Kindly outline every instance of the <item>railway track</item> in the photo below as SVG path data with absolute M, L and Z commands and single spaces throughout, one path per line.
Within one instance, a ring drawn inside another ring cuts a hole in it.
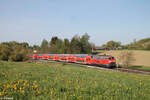
M 66 63 L 68 64 L 77 65 L 83 67 L 92 68 L 102 70 L 106 70 L 120 72 L 125 72 L 132 73 L 141 74 L 145 74 L 150 75 L 150 71 L 141 70 L 128 68 L 113 68 L 113 69 L 101 67 L 100 66 L 92 65 L 83 64 L 75 63 Z M 45 60 L 41 60 L 39 61 L 52 62 L 62 63 L 63 62 L 53 61 L 47 60 L 49 61 Z
M 127 68 L 115 68 L 113 69 L 107 68 L 96 66 L 83 65 L 86 67 L 90 68 L 94 68 L 103 70 L 107 70 L 119 72 L 126 72 L 131 73 L 144 74 L 150 75 L 150 71 L 139 70 L 135 69 Z
M 150 75 L 150 71 L 141 70 L 128 68 L 116 68 L 113 70 L 119 70 L 117 71 L 124 72 L 135 73 L 142 74 L 146 74 Z

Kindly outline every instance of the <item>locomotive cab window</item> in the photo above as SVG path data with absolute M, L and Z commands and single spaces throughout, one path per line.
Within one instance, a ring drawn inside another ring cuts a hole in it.
M 115 57 L 111 57 L 107 59 L 112 60 L 115 59 L 113 58 Z

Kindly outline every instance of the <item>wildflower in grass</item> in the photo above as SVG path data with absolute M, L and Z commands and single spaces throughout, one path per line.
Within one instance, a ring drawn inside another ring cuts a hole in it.
M 139 85 L 142 86 L 142 82 L 140 80 Z
M 37 88 L 39 86 L 36 84 L 32 87 Z
M 16 85 L 17 84 L 13 85 L 13 89 L 16 90 L 17 89 Z
M 40 94 L 40 90 L 37 89 L 37 94 Z
M 50 95 L 54 94 L 53 93 L 53 91 L 50 91 Z
M 0 96 L 3 96 L 4 93 L 2 92 L 0 92 Z
M 96 83 L 97 84 L 95 80 L 94 82 L 94 87 L 96 87 Z
M 23 94 L 26 92 L 23 90 L 19 91 Z
M 74 93 L 71 95 L 74 97 L 77 95 Z
M 6 89 L 10 88 L 10 85 L 8 83 L 6 86 Z
M 83 91 L 86 89 L 82 88 L 80 89 Z

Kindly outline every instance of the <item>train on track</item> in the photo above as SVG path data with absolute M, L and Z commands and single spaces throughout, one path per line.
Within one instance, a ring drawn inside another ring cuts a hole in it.
M 116 61 L 114 57 L 109 55 L 100 55 L 84 54 L 34 54 L 30 57 L 34 60 L 42 60 L 57 61 L 63 62 L 74 63 L 87 64 L 92 65 L 96 65 L 101 67 L 114 68 L 116 67 Z

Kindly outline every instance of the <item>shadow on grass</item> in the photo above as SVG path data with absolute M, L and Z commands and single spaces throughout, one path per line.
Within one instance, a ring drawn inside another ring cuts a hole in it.
M 131 66 L 131 68 L 142 68 L 142 66 Z
M 122 65 L 118 65 L 118 68 L 130 68 L 139 69 L 144 67 L 142 66 L 135 66 L 123 67 Z

